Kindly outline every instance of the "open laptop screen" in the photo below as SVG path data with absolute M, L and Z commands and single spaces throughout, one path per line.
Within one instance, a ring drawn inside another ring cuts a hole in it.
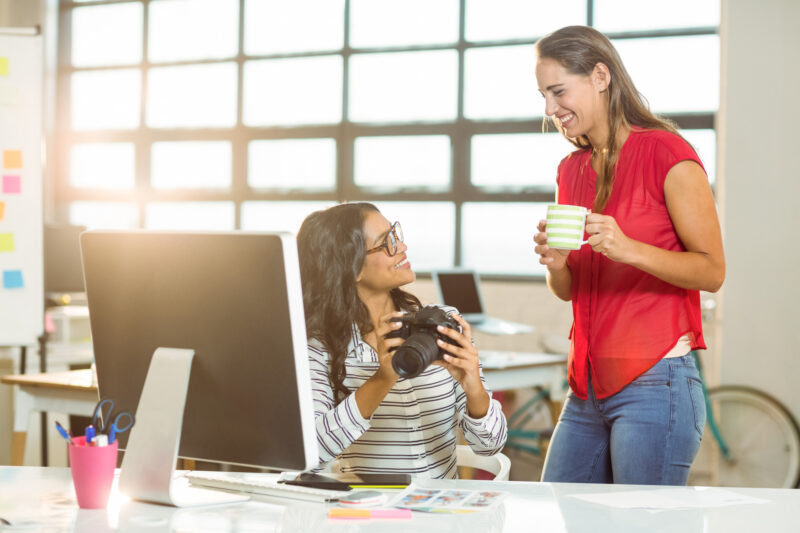
M 442 299 L 443 304 L 457 308 L 461 314 L 483 314 L 483 310 L 481 306 L 481 299 L 478 290 L 476 276 L 474 272 L 436 272 L 434 277 L 439 289 Z

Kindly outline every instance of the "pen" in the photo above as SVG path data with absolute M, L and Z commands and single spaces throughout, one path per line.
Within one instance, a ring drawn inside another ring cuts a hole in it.
M 69 444 L 73 444 L 74 445 L 71 435 L 57 420 L 55 423 L 56 427 L 56 428 L 59 433 L 64 439 L 68 441 Z
M 85 443 L 87 446 L 90 445 L 95 436 L 95 429 L 93 425 L 90 425 L 86 427 L 85 432 Z

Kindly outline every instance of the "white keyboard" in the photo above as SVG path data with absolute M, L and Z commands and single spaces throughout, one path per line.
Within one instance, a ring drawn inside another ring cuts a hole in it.
M 341 496 L 348 494 L 348 491 L 329 490 L 278 483 L 281 478 L 281 474 L 229 472 L 202 471 L 192 471 L 186 473 L 186 477 L 192 486 L 247 494 L 253 496 L 319 502 L 335 501 Z

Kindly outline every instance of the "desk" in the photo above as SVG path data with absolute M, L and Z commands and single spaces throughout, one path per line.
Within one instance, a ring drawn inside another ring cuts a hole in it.
M 426 480 L 417 484 L 432 488 L 459 488 L 473 490 L 499 490 L 509 493 L 502 503 L 490 511 L 465 515 L 442 515 L 415 513 L 411 520 L 393 521 L 368 520 L 360 521 L 336 521 L 327 518 L 327 507 L 322 504 L 249 502 L 225 507 L 182 509 L 124 501 L 115 491 L 106 510 L 78 510 L 68 468 L 0 467 L 0 490 L 3 500 L 0 516 L 12 522 L 29 522 L 27 529 L 100 533 L 112 531 L 145 531 L 149 532 L 188 531 L 242 532 L 246 531 L 398 533 L 412 531 L 416 533 L 475 532 L 619 533 L 637 532 L 658 533 L 731 533 L 765 531 L 772 533 L 797 532 L 800 521 L 800 491 L 789 489 L 702 489 L 706 496 L 731 492 L 740 496 L 762 499 L 769 502 L 654 512 L 642 509 L 618 509 L 582 500 L 582 495 L 632 491 L 652 491 L 657 494 L 665 488 L 642 486 L 625 486 L 476 481 Z M 685 496 L 696 497 L 700 494 L 696 488 L 685 487 L 677 489 Z
M 91 416 L 98 399 L 97 384 L 93 380 L 92 371 L 87 369 L 73 371 L 5 376 L 0 379 L 2 383 L 15 386 L 14 433 L 12 440 L 12 465 L 21 465 L 23 461 L 28 421 L 30 413 L 34 411 L 45 412 L 49 411 L 66 414 Z
M 494 391 L 509 390 L 539 386 L 550 388 L 555 391 L 561 390 L 566 368 L 567 355 L 520 352 L 480 350 L 479 355 L 483 368 L 487 389 Z
M 14 420 L 14 435 L 12 439 L 12 465 L 22 465 L 30 413 L 35 411 L 90 416 L 97 401 L 97 384 L 93 381 L 91 369 L 73 371 L 4 376 L 2 383 L 16 386 Z M 538 386 L 549 387 L 557 391 L 561 386 L 566 360 L 566 355 L 484 350 L 480 352 L 487 387 L 493 391 L 508 390 Z

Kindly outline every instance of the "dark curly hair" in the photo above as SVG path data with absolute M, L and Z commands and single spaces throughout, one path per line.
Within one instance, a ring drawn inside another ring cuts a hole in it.
M 365 263 L 367 244 L 364 232 L 364 222 L 368 212 L 380 212 L 375 206 L 369 203 L 344 203 L 309 215 L 302 224 L 297 236 L 307 334 L 310 339 L 316 339 L 321 342 L 330 355 L 329 379 L 337 405 L 350 393 L 344 385 L 346 351 L 352 335 L 352 324 L 357 324 L 362 336 L 374 330 L 367 307 L 359 298 L 356 280 Z M 396 287 L 390 291 L 396 309 L 407 311 L 417 311 L 421 306 L 420 299 Z

